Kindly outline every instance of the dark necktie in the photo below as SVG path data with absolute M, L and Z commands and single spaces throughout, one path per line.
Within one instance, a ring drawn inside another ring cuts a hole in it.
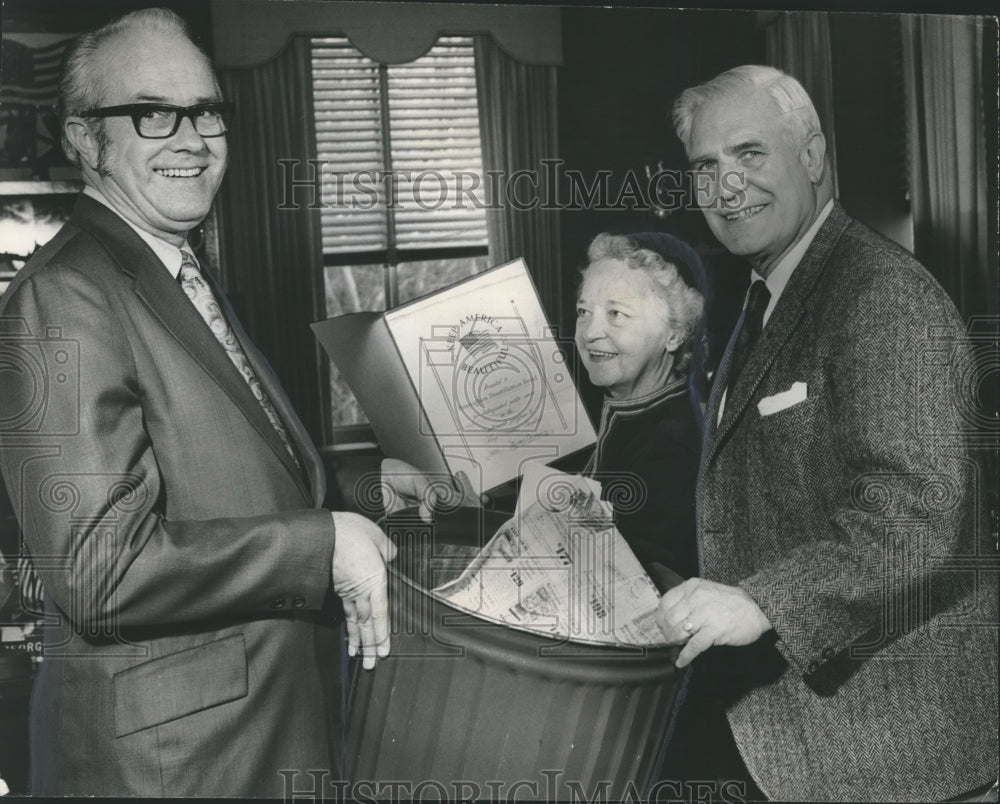
M 188 252 L 182 250 L 182 262 L 179 277 L 182 288 L 244 379 L 296 465 L 301 468 L 299 461 L 292 446 L 286 429 L 266 392 L 257 378 L 248 358 L 225 317 L 214 294 L 202 276 L 196 261 Z
M 727 387 L 730 392 L 735 388 L 737 381 L 749 355 L 762 330 L 764 313 L 767 308 L 771 295 L 764 280 L 755 280 L 750 288 L 741 326 L 732 350 L 727 375 Z

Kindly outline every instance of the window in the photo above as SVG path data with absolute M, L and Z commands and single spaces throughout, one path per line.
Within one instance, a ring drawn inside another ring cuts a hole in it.
M 344 37 L 313 38 L 312 63 L 318 158 L 324 163 L 322 224 L 327 310 L 328 315 L 390 308 L 488 268 L 488 243 L 483 194 L 483 174 L 473 44 L 470 37 L 443 37 L 421 58 L 403 65 L 380 65 L 362 54 Z M 331 366 L 332 420 L 335 427 L 364 424 L 366 420 L 349 390 Z

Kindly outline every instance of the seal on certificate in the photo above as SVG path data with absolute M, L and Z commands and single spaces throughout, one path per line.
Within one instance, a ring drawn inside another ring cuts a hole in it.
M 504 332 L 500 320 L 490 315 L 474 314 L 463 318 L 453 328 L 448 340 L 452 356 L 454 401 L 468 431 L 533 432 L 541 416 L 544 400 L 544 371 L 536 344 L 526 337 L 512 337 Z
M 478 313 L 462 318 L 452 329 L 448 338 L 449 349 L 453 356 L 453 364 L 459 372 L 474 374 L 488 374 L 501 367 L 508 357 L 509 349 L 502 336 L 502 327 L 499 321 L 493 316 Z

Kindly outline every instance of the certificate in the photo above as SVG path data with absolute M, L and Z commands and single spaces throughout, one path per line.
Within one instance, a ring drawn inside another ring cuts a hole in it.
M 313 329 L 363 408 L 386 455 L 407 461 L 427 473 L 464 471 L 477 494 L 517 478 L 528 461 L 550 461 L 591 445 L 597 437 L 576 390 L 574 368 L 549 325 L 523 260 L 518 259 L 387 312 L 347 314 L 314 324 Z

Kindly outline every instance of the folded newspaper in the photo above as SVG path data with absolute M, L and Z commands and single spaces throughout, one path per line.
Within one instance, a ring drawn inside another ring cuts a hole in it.
M 601 485 L 592 479 L 561 473 L 549 467 L 532 464 L 524 472 L 515 515 L 501 527 L 458 578 L 432 590 L 432 594 L 456 608 L 514 628 L 591 644 L 652 646 L 665 644 L 654 618 L 659 598 L 657 589 L 614 525 L 611 506 L 600 499 Z

